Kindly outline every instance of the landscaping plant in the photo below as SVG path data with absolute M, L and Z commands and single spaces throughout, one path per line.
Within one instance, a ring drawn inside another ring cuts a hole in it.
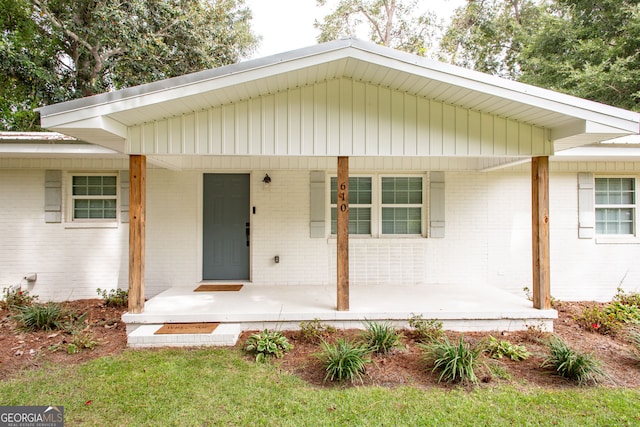
M 49 302 L 45 304 L 36 304 L 24 306 L 19 308 L 18 312 L 14 317 L 22 329 L 29 331 L 42 330 L 49 331 L 63 328 L 66 314 L 59 303 Z
M 336 328 L 330 325 L 324 324 L 317 318 L 310 321 L 302 321 L 300 324 L 300 335 L 301 339 L 311 343 L 318 343 L 329 336 L 336 333 Z
M 392 349 L 402 347 L 402 334 L 398 332 L 397 328 L 388 322 L 377 322 L 365 321 L 365 329 L 362 335 L 362 338 L 372 353 L 373 352 L 383 354 L 390 352 Z
M 586 330 L 592 332 L 596 332 L 603 335 L 616 335 L 623 329 L 623 322 L 613 314 L 606 311 L 606 309 L 601 308 L 597 305 L 584 308 L 581 312 L 580 315 L 575 318 L 576 322 Z
M 640 309 L 640 292 L 624 292 L 622 288 L 618 287 L 616 295 L 612 298 L 614 302 L 618 302 L 624 305 L 629 306 L 634 306 Z
M 567 379 L 577 381 L 579 385 L 590 383 L 597 384 L 601 379 L 605 377 L 604 371 L 601 369 L 599 361 L 589 354 L 578 352 L 571 348 L 560 337 L 554 336 L 548 341 L 548 346 L 550 353 L 543 361 L 541 367 L 546 367 L 551 368 L 560 376 Z
M 425 360 L 433 364 L 432 372 L 439 371 L 440 375 L 438 381 L 468 383 L 478 384 L 478 380 L 474 370 L 478 367 L 480 357 L 483 351 L 482 346 L 478 345 L 473 346 L 464 340 L 462 335 L 456 344 L 449 341 L 448 337 L 444 336 L 442 340 L 419 345 L 425 352 Z
M 106 306 L 115 308 L 126 307 L 128 304 L 128 291 L 118 288 L 109 290 L 97 288 L 96 291 L 103 299 Z
M 328 380 L 341 382 L 345 380 L 353 382 L 356 380 L 362 381 L 362 376 L 366 370 L 366 364 L 372 361 L 368 356 L 370 351 L 367 345 L 363 343 L 357 343 L 343 339 L 338 339 L 335 344 L 330 344 L 324 341 L 321 344 L 322 351 L 317 355 L 324 365 L 326 372 L 324 379 L 325 383 Z
M 32 305 L 37 299 L 38 297 L 34 295 L 30 295 L 28 291 L 24 291 L 19 288 L 5 288 L 3 291 L 3 296 L 1 301 L 0 299 L 0 308 L 15 311 L 20 309 L 20 308 Z
M 252 353 L 256 355 L 256 362 L 262 362 L 267 360 L 267 357 L 274 357 L 279 358 L 294 347 L 289 343 L 286 337 L 281 332 L 275 331 L 270 331 L 266 329 L 260 332 L 252 334 L 247 340 L 244 349 L 248 352 Z
M 413 315 L 408 321 L 409 326 L 413 328 L 418 340 L 420 341 L 427 342 L 436 341 L 444 336 L 443 326 L 442 322 L 434 319 L 424 319 L 422 315 Z
M 489 336 L 489 341 L 486 350 L 492 358 L 497 359 L 502 358 L 504 355 L 514 361 L 518 361 L 525 360 L 530 357 L 531 353 L 528 352 L 525 346 L 516 345 L 506 340 L 499 340 L 492 336 Z

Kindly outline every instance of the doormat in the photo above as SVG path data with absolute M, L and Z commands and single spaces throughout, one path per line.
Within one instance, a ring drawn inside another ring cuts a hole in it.
M 193 292 L 204 292 L 225 291 L 238 291 L 244 286 L 241 284 L 204 284 L 197 287 Z
M 165 324 L 154 333 L 154 334 L 211 334 L 217 327 L 220 323 L 176 323 L 174 324 Z

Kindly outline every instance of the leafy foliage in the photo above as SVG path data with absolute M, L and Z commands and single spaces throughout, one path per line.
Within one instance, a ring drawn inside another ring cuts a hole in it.
M 18 288 L 5 288 L 3 291 L 3 297 L 0 301 L 0 308 L 13 311 L 18 310 L 23 307 L 26 307 L 31 305 L 39 298 L 35 295 L 30 295 L 28 291 L 24 291 Z
M 599 333 L 603 335 L 614 335 L 618 333 L 622 330 L 623 325 L 619 318 L 615 317 L 615 315 L 596 305 L 594 305 L 583 309 L 579 316 L 575 318 L 576 322 L 586 330 Z
M 307 341 L 307 342 L 318 343 L 322 340 L 335 333 L 337 331 L 333 326 L 323 323 L 317 318 L 310 321 L 302 321 L 300 324 L 300 335 L 301 339 Z
M 439 29 L 436 23 L 436 16 L 429 11 L 418 16 L 416 12 L 419 0 L 340 0 L 331 13 L 325 16 L 322 23 L 315 21 L 314 27 L 321 31 L 317 42 L 325 42 L 348 36 L 353 38 L 359 28 L 364 27 L 369 30 L 369 39 L 375 43 L 389 47 L 424 56 L 432 49 L 432 41 Z M 322 6 L 326 5 L 326 0 L 317 0 L 317 5 Z
M 613 302 L 617 302 L 624 305 L 629 306 L 635 306 L 636 308 L 640 308 L 640 292 L 624 292 L 623 288 L 618 288 L 616 294 L 613 299 Z
M 316 356 L 320 358 L 325 368 L 326 374 L 323 381 L 337 381 L 341 382 L 347 380 L 353 382 L 356 380 L 362 380 L 362 376 L 366 370 L 366 364 L 371 361 L 368 355 L 370 351 L 367 345 L 363 343 L 356 343 L 343 339 L 338 339 L 335 344 L 330 344 L 322 340 L 321 347 L 322 351 Z
M 5 77 L 0 84 L 0 90 L 9 97 L 1 99 L 0 129 L 13 130 L 38 130 L 38 115 L 31 110 L 39 106 L 135 85 L 233 63 L 252 51 L 258 41 L 250 29 L 251 12 L 244 4 L 244 0 L 219 0 L 214 2 L 202 0 L 133 0 L 125 2 L 97 2 L 90 0 L 0 0 L 0 69 Z
M 589 383 L 597 384 L 601 379 L 605 377 L 604 371 L 601 369 L 599 361 L 592 356 L 593 355 L 578 352 L 569 347 L 561 338 L 554 336 L 549 340 L 548 345 L 550 353 L 543 361 L 541 367 L 547 367 L 551 368 L 560 376 L 567 379 L 576 381 L 581 385 Z
M 474 384 L 478 384 L 478 379 L 475 373 L 483 348 L 479 345 L 472 345 L 465 341 L 463 336 L 460 337 L 457 343 L 451 343 L 446 335 L 442 340 L 419 345 L 425 352 L 425 360 L 433 364 L 432 372 L 439 371 L 440 375 L 438 381 L 453 382 L 459 382 L 463 383 L 470 382 Z
M 97 287 L 96 291 L 104 300 L 106 306 L 115 308 L 124 307 L 128 306 L 128 292 L 127 290 L 116 288 L 118 289 L 104 290 Z
M 370 351 L 378 353 L 387 353 L 395 348 L 402 347 L 402 334 L 400 334 L 395 326 L 388 322 L 377 322 L 365 321 L 365 330 L 362 337 Z
M 517 361 L 525 360 L 531 356 L 531 353 L 527 351 L 526 346 L 516 345 L 506 340 L 499 340 L 492 336 L 489 336 L 489 341 L 487 345 L 487 351 L 492 358 L 498 359 L 504 356 L 508 357 L 512 360 Z
M 640 10 L 637 6 L 637 0 L 555 0 L 553 7 L 537 25 L 531 41 L 522 52 L 521 65 L 523 81 L 620 107 L 637 110 L 640 87 L 640 57 L 637 52 L 640 48 Z
M 442 59 L 460 66 L 513 79 L 519 78 L 520 72 L 521 52 L 528 43 L 545 11 L 544 7 L 532 0 L 488 0 L 481 2 L 470 1 L 457 9 L 450 25 L 444 35 L 440 45 Z
M 415 330 L 418 340 L 426 342 L 436 341 L 444 336 L 443 326 L 442 322 L 434 319 L 424 319 L 422 315 L 413 315 L 408 321 L 409 326 Z
M 73 334 L 71 342 L 68 343 L 67 348 L 67 354 L 75 354 L 85 349 L 94 349 L 98 344 L 98 342 L 92 334 L 82 331 Z
M 262 362 L 267 360 L 267 357 L 274 357 L 279 358 L 294 347 L 289 343 L 286 337 L 281 332 L 275 331 L 270 331 L 266 329 L 260 332 L 252 334 L 247 340 L 244 347 L 245 351 L 256 354 L 256 362 Z

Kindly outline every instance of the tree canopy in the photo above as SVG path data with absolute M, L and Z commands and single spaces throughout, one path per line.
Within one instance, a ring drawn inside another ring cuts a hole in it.
M 237 62 L 240 58 L 252 53 L 259 39 L 250 30 L 251 11 L 244 5 L 244 0 L 137 0 L 119 1 L 97 0 L 0 0 L 0 21 L 3 31 L 0 37 L 0 66 L 6 77 L 0 84 L 2 92 L 0 128 L 11 130 L 38 129 L 37 115 L 31 109 L 47 104 L 82 97 Z
M 424 56 L 431 49 L 437 27 L 435 15 L 431 12 L 416 14 L 418 0 L 340 0 L 333 11 L 324 18 L 323 22 L 315 21 L 314 26 L 321 31 L 317 39 L 319 43 L 346 37 L 354 37 L 359 29 L 364 28 L 368 30 L 370 40 L 379 44 Z M 326 5 L 326 0 L 317 0 L 317 5 L 322 6 Z

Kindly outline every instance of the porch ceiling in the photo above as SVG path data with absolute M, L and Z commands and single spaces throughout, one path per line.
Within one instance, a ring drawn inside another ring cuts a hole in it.
M 441 63 L 358 40 L 348 39 L 318 45 L 264 58 L 191 74 L 109 93 L 40 108 L 43 127 L 78 137 L 86 141 L 118 149 L 127 136 L 128 127 L 271 94 L 341 78 L 362 82 L 548 129 L 558 150 L 592 143 L 618 136 L 637 133 L 640 114 L 504 79 Z

